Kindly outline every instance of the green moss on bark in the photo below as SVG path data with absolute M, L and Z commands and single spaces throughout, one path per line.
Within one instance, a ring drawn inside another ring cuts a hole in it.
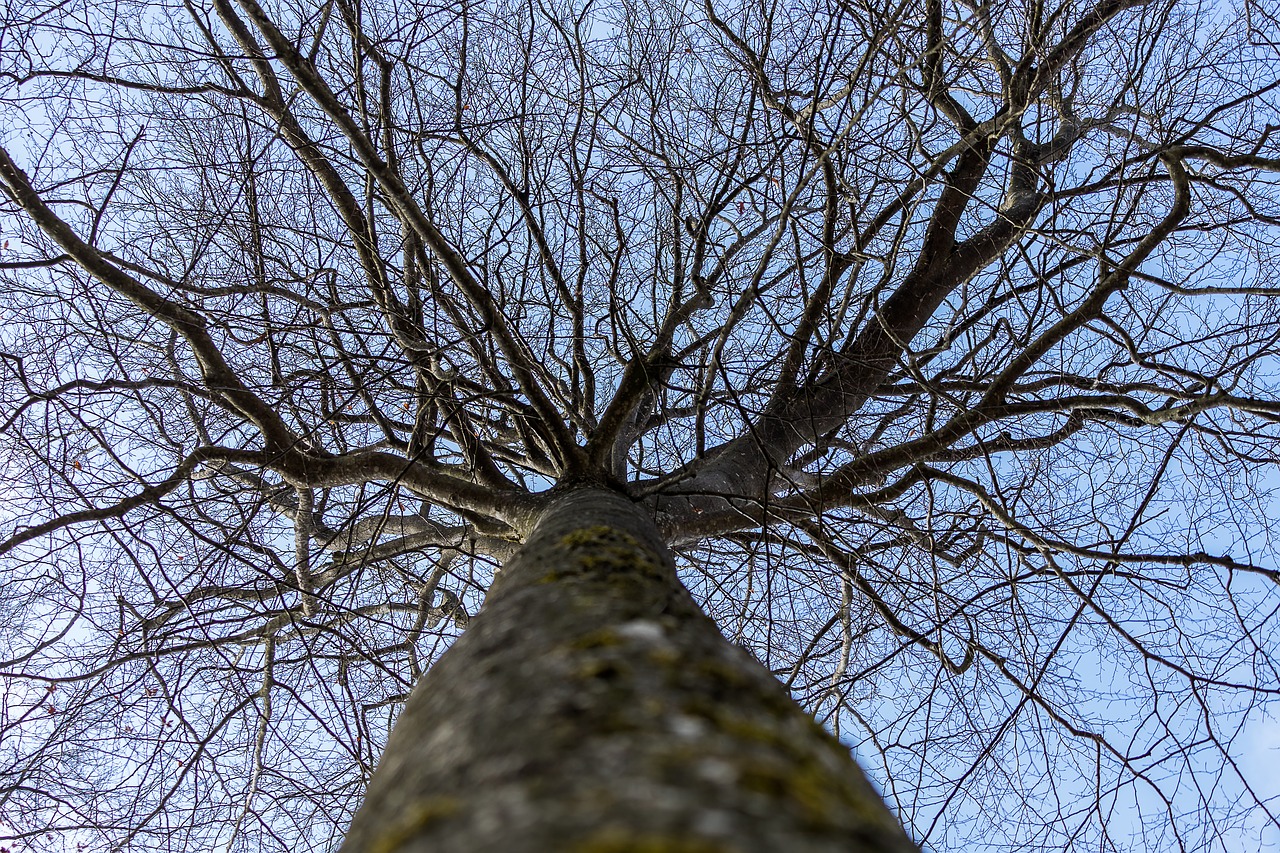
M 723 844 L 702 839 L 653 834 L 636 834 L 615 830 L 606 830 L 572 847 L 569 853 L 734 853 L 734 849 Z
M 727 642 L 679 583 L 672 563 L 648 518 L 620 496 L 597 492 L 568 497 L 538 524 L 528 544 L 502 572 L 502 579 L 467 632 L 417 686 L 344 848 L 347 853 L 461 853 L 496 850 L 506 853 L 858 853 L 906 853 L 913 848 L 844 750 L 793 703 L 773 677 L 744 652 Z

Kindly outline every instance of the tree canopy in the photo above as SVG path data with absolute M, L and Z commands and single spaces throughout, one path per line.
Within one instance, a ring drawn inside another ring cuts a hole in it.
M 608 483 L 652 513 L 699 605 L 850 746 L 925 849 L 1237 850 L 1276 840 L 1279 791 L 1255 759 L 1280 689 L 1280 574 L 1269 519 L 1276 517 L 1280 316 L 1280 24 L 1271 5 L 1155 0 L 705 0 L 701 3 L 626 0 L 274 1 L 11 0 L 0 14 L 0 447 L 5 483 L 0 499 L 0 830 L 36 849 L 328 850 L 349 823 L 407 691 L 466 625 L 556 483 Z

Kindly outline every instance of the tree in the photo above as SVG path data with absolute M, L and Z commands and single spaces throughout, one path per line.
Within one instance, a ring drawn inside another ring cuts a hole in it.
M 659 849 L 748 828 L 747 849 L 782 849 L 785 827 L 904 845 L 848 762 L 781 694 L 765 671 L 859 755 L 914 838 L 930 849 L 1247 849 L 1277 827 L 1275 789 L 1250 771 L 1250 749 L 1277 696 L 1279 578 L 1270 530 L 1280 413 L 1277 400 L 1277 21 L 1269 5 L 1127 0 L 702 3 L 380 2 L 14 3 L 2 14 L 3 222 L 0 424 L 5 459 L 1 822 L 29 847 L 327 849 L 337 845 L 381 760 L 365 823 L 389 850 L 437 828 L 486 826 L 469 794 L 436 790 L 469 779 L 531 847 L 545 817 L 603 849 Z M 649 837 L 614 815 L 639 803 L 663 816 Z M 429 669 L 389 754 L 381 754 L 403 701 Z M 394 799 L 410 781 L 438 794 L 413 810 Z M 472 620 L 496 578 L 492 602 L 438 669 L 431 666 Z

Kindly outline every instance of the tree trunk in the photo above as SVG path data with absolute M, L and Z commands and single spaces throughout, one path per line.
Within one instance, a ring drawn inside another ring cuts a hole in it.
M 466 632 L 417 685 L 399 722 L 343 847 L 344 853 L 439 851 L 514 853 L 712 853 L 716 851 L 911 851 L 916 850 L 844 748 L 795 704 L 773 677 L 745 652 L 725 640 L 684 589 L 651 518 L 630 501 L 612 492 L 580 488 L 555 501 L 537 523 L 527 543 L 500 573 L 485 605 Z

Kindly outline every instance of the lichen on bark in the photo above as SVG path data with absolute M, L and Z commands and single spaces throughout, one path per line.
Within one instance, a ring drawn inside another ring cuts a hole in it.
M 517 555 L 508 563 L 468 631 L 415 688 L 344 845 L 344 853 L 424 853 L 428 851 L 478 851 L 606 853 L 753 853 L 761 851 L 910 851 L 915 849 L 844 748 L 796 705 L 772 676 L 744 651 L 725 640 L 684 589 L 651 518 L 626 498 L 604 490 L 580 489 L 552 502 Z

